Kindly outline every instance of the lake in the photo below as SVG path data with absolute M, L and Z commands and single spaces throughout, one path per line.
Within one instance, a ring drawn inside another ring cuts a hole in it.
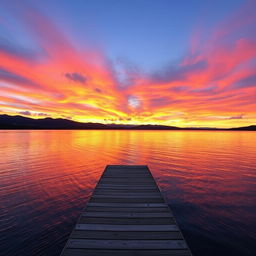
M 34 255 L 55 256 L 59 255 L 82 209 L 85 205 L 105 166 L 109 164 L 137 164 L 148 165 L 165 196 L 191 249 L 194 256 L 230 255 L 235 256 L 256 256 L 256 132 L 240 131 L 139 131 L 117 130 L 89 130 L 63 131 L 41 130 L 36 131 L 28 130 L 1 130 L 0 135 L 0 220 L 0 237 L 1 255 L 9 256 L 29 256 Z

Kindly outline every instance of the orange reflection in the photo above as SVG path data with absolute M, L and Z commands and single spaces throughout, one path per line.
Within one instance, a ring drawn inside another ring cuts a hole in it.
M 174 67 L 168 67 L 155 75 L 140 73 L 134 75 L 126 71 L 128 78 L 132 75 L 131 83 L 126 84 L 119 79 L 116 69 L 101 50 L 86 47 L 80 52 L 73 46 L 70 39 L 48 19 L 43 16 L 40 12 L 31 7 L 20 9 L 21 17 L 31 33 L 37 40 L 39 49 L 46 54 L 33 59 L 16 55 L 1 48 L 0 53 L 1 70 L 0 75 L 1 86 L 0 91 L 0 99 L 1 113 L 16 114 L 30 113 L 29 117 L 38 118 L 46 116 L 67 118 L 84 122 L 118 123 L 133 124 L 161 124 L 185 127 L 234 127 L 250 125 L 255 123 L 256 119 L 255 59 L 256 55 L 255 40 L 251 34 L 246 33 L 255 23 L 254 13 L 250 11 L 245 17 L 246 10 L 251 10 L 256 7 L 252 3 L 248 3 L 243 6 L 242 11 L 235 14 L 233 18 L 224 20 L 221 25 L 207 32 L 207 41 L 200 45 L 204 31 L 198 31 L 192 36 L 191 45 L 187 55 Z M 243 31 L 244 37 L 239 36 Z

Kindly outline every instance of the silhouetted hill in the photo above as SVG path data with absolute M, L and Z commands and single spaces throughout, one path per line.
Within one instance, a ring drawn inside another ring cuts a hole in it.
M 239 130 L 244 131 L 242 130 L 247 131 L 256 131 L 256 125 L 250 125 L 252 126 L 241 127 L 228 129 L 231 130 Z
M 256 131 L 256 125 L 253 125 L 245 127 L 234 128 L 228 129 L 206 128 L 181 128 L 173 126 L 157 125 L 135 125 L 113 124 L 107 124 L 109 125 L 98 123 L 83 123 L 65 119 L 56 119 L 50 118 L 36 119 L 15 115 L 17 116 L 0 115 L 0 129 L 118 129 L 141 130 L 235 130 Z
M 103 124 L 97 123 L 84 123 L 76 122 L 71 120 L 63 119 L 44 118 L 42 119 L 34 119 L 21 116 L 0 115 L 0 129 L 109 129 L 109 127 Z

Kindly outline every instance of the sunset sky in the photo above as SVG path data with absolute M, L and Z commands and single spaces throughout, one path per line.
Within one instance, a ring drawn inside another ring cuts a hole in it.
M 47 117 L 72 119 L 76 121 L 87 122 L 140 124 L 160 124 L 184 127 L 234 127 L 256 124 L 256 1 L 228 0 L 197 0 L 193 1 L 181 0 L 55 0 L 27 1 L 1 0 L 0 13 L 0 114 L 21 115 L 33 118 L 42 118 Z

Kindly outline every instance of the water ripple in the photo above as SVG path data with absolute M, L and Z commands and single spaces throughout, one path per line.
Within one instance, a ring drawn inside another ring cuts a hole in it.
M 147 164 L 152 171 L 163 193 L 171 207 L 195 256 L 205 255 L 206 250 L 208 256 L 219 255 L 246 256 L 255 255 L 256 248 L 255 244 L 256 234 L 255 214 L 256 210 L 256 163 L 255 159 L 256 151 L 256 132 L 178 131 L 0 131 L 1 142 L 0 147 L 0 203 L 1 207 L 0 216 L 0 234 L 1 253 L 6 256 L 31 256 L 35 255 L 48 256 L 59 255 L 68 236 L 81 211 L 89 198 L 106 164 Z

